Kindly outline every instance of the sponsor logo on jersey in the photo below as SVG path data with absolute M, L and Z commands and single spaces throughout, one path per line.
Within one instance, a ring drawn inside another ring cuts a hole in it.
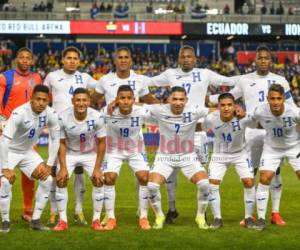
M 255 86 L 257 84 L 255 83 L 251 83 L 250 86 L 251 87 Z
M 118 83 L 114 83 L 109 85 L 112 87 L 118 85 L 116 84 Z

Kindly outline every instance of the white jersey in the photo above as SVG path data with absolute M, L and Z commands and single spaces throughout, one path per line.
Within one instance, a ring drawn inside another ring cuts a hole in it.
M 48 74 L 43 84 L 49 87 L 49 88 L 52 93 L 52 106 L 58 114 L 67 108 L 73 106 L 71 100 L 73 96 L 74 91 L 79 87 L 86 88 L 95 88 L 97 81 L 88 74 L 77 71 L 73 74 L 68 74 L 62 69 L 60 69 L 55 71 Z
M 256 123 L 250 118 L 246 117 L 239 120 L 236 116 L 231 120 L 227 122 L 222 121 L 220 117 L 220 111 L 216 111 L 209 114 L 204 120 L 202 126 L 205 131 L 210 129 L 214 132 L 215 136 L 213 147 L 213 153 L 236 153 L 241 151 L 245 148 L 246 144 L 245 139 L 245 131 L 246 127 L 256 127 Z
M 160 87 L 171 86 L 169 87 L 179 86 L 185 88 L 188 98 L 188 105 L 196 106 L 205 107 L 205 99 L 207 91 L 209 85 L 218 86 L 225 85 L 230 86 L 234 85 L 234 81 L 230 78 L 225 76 L 220 75 L 208 69 L 196 68 L 188 72 L 184 72 L 181 68 L 176 68 L 174 69 L 168 69 L 159 75 L 152 78 L 150 85 L 154 85 Z
M 139 97 L 142 97 L 148 94 L 149 94 L 148 84 L 149 80 L 149 78 L 143 75 L 136 74 L 133 70 L 130 70 L 130 74 L 128 78 L 124 79 L 119 78 L 116 73 L 112 72 L 109 73 L 105 75 L 97 82 L 95 90 L 100 94 L 104 94 L 107 105 L 108 104 L 115 100 L 117 93 L 118 88 L 122 85 L 130 85 L 134 93 L 135 98 L 138 100 Z
M 251 73 L 235 77 L 236 81 L 236 86 L 230 91 L 236 99 L 243 97 L 245 105 L 248 113 L 252 113 L 254 111 L 255 107 L 259 105 L 267 102 L 267 96 L 269 88 L 272 84 L 278 84 L 282 85 L 285 91 L 286 102 L 293 104 L 293 100 L 290 89 L 289 84 L 285 78 L 279 75 L 272 73 L 271 72 L 264 76 L 258 75 L 256 71 Z M 213 102 L 217 103 L 217 95 L 216 95 L 210 99 Z
M 163 154 L 174 154 L 181 155 L 194 152 L 194 138 L 196 125 L 199 118 L 205 117 L 208 113 L 208 109 L 197 106 L 186 106 L 181 114 L 177 115 L 173 114 L 170 108 L 170 104 L 165 104 L 163 105 L 157 104 L 155 105 L 146 105 L 146 107 L 158 122 L 160 133 L 159 152 Z
M 107 114 L 106 108 L 103 113 L 104 113 L 107 130 L 107 140 L 106 152 L 111 153 L 116 153 L 120 154 L 127 153 L 140 153 L 144 152 L 144 142 L 143 137 L 141 131 L 142 126 L 145 122 L 145 119 L 150 118 L 150 112 L 142 106 L 133 105 L 132 111 L 129 115 L 124 115 L 120 113 L 119 108 L 117 108 L 113 111 L 112 115 Z
M 49 154 L 48 164 L 53 165 L 57 153 L 59 140 L 59 128 L 58 117 L 55 111 L 51 108 L 47 106 L 45 110 L 39 114 L 34 113 L 32 110 L 30 101 L 22 105 L 15 109 L 8 120 L 5 128 L 3 132 L 4 137 L 8 138 L 10 140 L 8 150 L 15 153 L 20 154 L 24 154 L 31 149 L 37 142 L 44 129 L 48 127 L 50 134 L 50 138 L 52 142 L 53 147 Z
M 266 131 L 265 143 L 270 147 L 278 149 L 283 149 L 292 147 L 296 145 L 300 142 L 300 136 L 297 130 L 297 124 L 300 123 L 300 109 L 286 103 L 284 105 L 284 111 L 282 115 L 278 116 L 274 116 L 271 112 L 269 104 L 265 103 L 257 107 L 252 115 L 253 119 L 261 124 L 261 125 Z
M 95 149 L 96 142 L 96 138 L 105 137 L 106 135 L 106 130 L 104 120 L 102 116 L 98 111 L 88 108 L 87 113 L 87 117 L 83 121 L 79 121 L 75 119 L 74 113 L 74 109 L 75 108 L 71 107 L 59 114 L 60 128 L 61 133 L 60 138 L 65 139 L 68 151 L 68 152 L 73 153 L 86 153 L 91 151 Z

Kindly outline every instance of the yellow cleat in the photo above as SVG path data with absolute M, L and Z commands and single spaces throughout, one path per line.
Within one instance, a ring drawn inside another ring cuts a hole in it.
M 81 212 L 82 213 L 74 214 L 74 219 L 75 223 L 82 225 L 87 225 L 87 220 L 86 222 L 85 217 L 83 213 Z
M 153 225 L 153 229 L 162 229 L 165 221 L 165 216 L 163 215 L 161 216 L 157 216 L 155 220 L 155 223 Z
M 199 229 L 203 229 L 205 230 L 209 228 L 209 227 L 206 222 L 205 217 L 205 215 L 198 215 L 195 220 L 198 225 Z

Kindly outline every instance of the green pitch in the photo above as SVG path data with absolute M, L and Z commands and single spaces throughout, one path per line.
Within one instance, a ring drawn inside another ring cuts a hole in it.
M 117 184 L 116 213 L 119 228 L 112 232 L 93 232 L 89 226 L 81 227 L 74 224 L 72 219 L 74 208 L 73 181 L 70 181 L 69 204 L 68 214 L 70 229 L 66 232 L 38 232 L 30 230 L 27 224 L 20 219 L 21 209 L 21 201 L 20 178 L 16 182 L 13 189 L 13 199 L 11 207 L 11 217 L 12 223 L 11 232 L 5 235 L 0 234 L 0 249 L 17 249 L 21 250 L 30 249 L 78 249 L 82 250 L 91 249 L 211 249 L 299 249 L 300 245 L 299 237 L 300 231 L 300 184 L 291 168 L 286 165 L 282 171 L 284 184 L 281 213 L 287 223 L 287 227 L 279 227 L 268 224 L 267 230 L 260 232 L 248 230 L 239 226 L 239 222 L 244 213 L 243 202 L 243 189 L 237 175 L 232 168 L 228 172 L 221 187 L 222 211 L 224 227 L 217 231 L 204 231 L 198 229 L 194 220 L 196 209 L 196 188 L 191 184 L 180 174 L 178 178 L 177 201 L 178 210 L 180 214 L 174 225 L 166 225 L 164 229 L 158 231 L 152 230 L 144 232 L 138 229 L 136 216 L 137 198 L 133 174 L 125 165 L 122 170 Z M 92 213 L 91 184 L 87 178 L 87 190 L 84 206 L 84 210 L 89 223 L 91 220 Z M 166 212 L 167 208 L 166 189 L 162 187 L 163 204 Z M 43 222 L 47 221 L 49 213 L 49 205 L 43 215 Z M 46 148 L 41 148 L 41 154 L 46 155 Z M 150 221 L 153 222 L 153 214 L 150 210 Z

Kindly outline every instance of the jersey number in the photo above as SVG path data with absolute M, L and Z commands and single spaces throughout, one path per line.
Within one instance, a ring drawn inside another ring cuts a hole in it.
M 185 90 L 188 95 L 189 93 L 191 88 L 191 84 L 189 83 L 183 83 L 182 86 Z
M 35 129 L 34 128 L 30 130 L 29 133 L 28 138 L 30 138 L 30 139 L 34 137 L 35 133 Z
M 129 137 L 129 128 L 120 128 L 120 136 L 123 137 Z
M 264 102 L 265 100 L 265 98 L 264 91 L 259 91 L 259 102 Z
M 73 96 L 74 92 L 74 87 L 72 85 L 69 90 L 69 94 Z
M 85 147 L 86 137 L 84 133 L 80 134 L 80 150 L 82 153 L 85 149 Z
M 175 124 L 176 133 L 177 135 L 180 129 L 180 124 Z
M 232 138 L 230 133 L 227 134 L 227 135 L 224 133 L 222 133 L 223 140 L 226 142 L 232 142 Z
M 282 128 L 273 128 L 273 135 L 276 137 L 282 137 L 283 136 L 283 132 Z

